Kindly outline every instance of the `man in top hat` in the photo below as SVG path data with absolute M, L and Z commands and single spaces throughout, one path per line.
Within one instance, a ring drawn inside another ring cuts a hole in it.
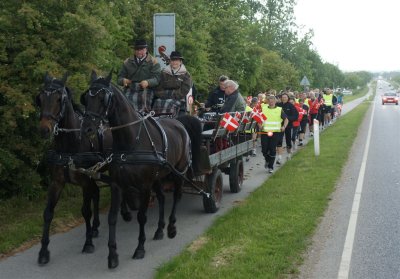
M 161 75 L 160 83 L 156 91 L 156 96 L 160 99 L 157 99 L 154 105 L 154 110 L 161 109 L 163 110 L 160 112 L 168 112 L 165 110 L 172 109 L 176 110 L 176 115 L 182 114 L 186 114 L 186 96 L 189 92 L 193 85 L 191 76 L 183 63 L 184 59 L 179 51 L 172 51 L 170 57 L 170 61 L 169 65 L 162 70 Z
M 126 59 L 123 64 L 118 76 L 118 84 L 124 87 L 125 94 L 137 110 L 145 109 L 149 109 L 154 95 L 154 88 L 159 84 L 160 78 L 161 68 L 156 58 L 152 57 L 148 52 L 148 46 L 145 40 L 140 39 L 135 41 L 134 48 L 134 55 Z

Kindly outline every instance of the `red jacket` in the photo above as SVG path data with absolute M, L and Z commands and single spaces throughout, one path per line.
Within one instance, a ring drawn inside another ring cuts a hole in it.
M 298 120 L 293 121 L 293 127 L 297 127 L 300 126 L 300 123 L 302 119 L 304 114 L 306 114 L 306 111 L 301 107 L 299 103 L 295 103 L 294 105 L 299 114 L 298 118 L 296 119 Z
M 317 98 L 313 100 L 308 100 L 310 114 L 318 114 L 318 111 L 321 104 L 320 103 Z

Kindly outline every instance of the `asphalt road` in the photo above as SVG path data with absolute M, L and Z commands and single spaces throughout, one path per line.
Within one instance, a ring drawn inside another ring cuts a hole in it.
M 152 278 L 157 267 L 176 255 L 206 230 L 218 216 L 222 215 L 238 202 L 244 199 L 268 178 L 259 147 L 258 148 L 258 156 L 245 163 L 245 181 L 241 193 L 233 194 L 229 192 L 229 179 L 224 174 L 224 195 L 221 209 L 216 214 L 206 214 L 203 210 L 201 196 L 185 195 L 178 207 L 177 220 L 178 235 L 173 240 L 166 238 L 160 241 L 152 240 L 157 224 L 157 206 L 149 210 L 148 221 L 146 228 L 147 235 L 145 259 L 135 260 L 131 259 L 137 244 L 138 232 L 138 226 L 135 220 L 129 223 L 119 220 L 117 228 L 117 243 L 120 263 L 116 269 L 110 271 L 107 267 L 107 260 L 108 250 L 107 246 L 108 234 L 107 219 L 106 215 L 101 216 L 100 237 L 94 240 L 96 249 L 94 254 L 82 254 L 81 250 L 84 242 L 84 225 L 80 226 L 66 233 L 52 235 L 49 246 L 51 257 L 50 263 L 42 267 L 38 266 L 37 260 L 40 244 L 36 245 L 25 251 L 0 261 L 0 278 L 16 278 L 20 279 L 29 278 L 51 279 L 72 278 L 94 278 L 98 279 L 105 278 L 142 278 Z M 357 100 L 344 105 L 343 114 L 359 104 L 363 100 Z M 393 108 L 386 107 L 388 112 Z
M 379 91 L 379 85 L 377 95 L 373 101 L 375 108 L 371 107 L 360 128 L 359 133 L 332 199 L 318 230 L 313 239 L 313 243 L 308 252 L 305 263 L 301 268 L 300 278 L 319 278 L 324 279 L 343 278 L 378 279 L 399 278 L 400 267 L 399 263 L 400 255 L 400 222 L 398 217 L 400 210 L 400 107 L 395 105 L 382 105 L 380 96 L 385 86 Z M 343 251 L 346 239 L 349 235 L 348 229 L 350 214 L 354 215 L 353 202 L 360 173 L 363 179 L 361 191 L 357 190 L 357 202 L 359 200 L 358 217 L 355 223 L 354 240 L 351 250 L 345 252 L 351 259 L 344 276 L 339 277 L 339 272 L 343 258 Z M 371 125 L 371 135 L 369 147 L 366 142 L 370 125 Z M 365 173 L 361 172 L 363 163 L 365 167 Z

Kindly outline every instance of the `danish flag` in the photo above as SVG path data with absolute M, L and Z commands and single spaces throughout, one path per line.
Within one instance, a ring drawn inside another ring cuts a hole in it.
M 249 123 L 250 121 L 248 114 L 249 113 L 245 113 L 242 120 L 242 123 Z
M 262 124 L 266 119 L 267 121 L 267 117 L 261 112 L 255 108 L 253 108 L 253 110 L 251 114 L 251 118 L 255 120 L 257 123 Z
M 220 126 L 226 129 L 231 132 L 235 131 L 238 128 L 239 124 L 237 120 L 228 113 L 226 112 L 223 117 L 221 121 L 220 122 Z
M 235 118 L 238 122 L 240 120 L 242 116 L 241 115 L 239 112 L 235 112 L 234 120 Z

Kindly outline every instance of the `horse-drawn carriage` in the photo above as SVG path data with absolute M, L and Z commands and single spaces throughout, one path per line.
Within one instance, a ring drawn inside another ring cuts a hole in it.
M 121 204 L 121 197 L 131 209 L 138 209 L 137 218 L 140 226 L 139 243 L 132 258 L 139 259 L 144 257 L 144 251 L 146 214 L 151 193 L 155 193 L 159 203 L 159 221 L 154 240 L 163 239 L 164 219 L 164 203 L 163 184 L 172 182 L 174 186 L 172 211 L 169 217 L 168 237 L 173 238 L 176 234 L 176 205 L 181 197 L 183 191 L 202 194 L 205 211 L 211 213 L 216 212 L 220 206 L 223 185 L 222 172 L 229 174 L 231 192 L 239 192 L 243 182 L 243 156 L 251 152 L 252 148 L 251 134 L 245 133 L 257 124 L 253 121 L 243 121 L 250 118 L 244 113 L 238 124 L 238 128 L 233 132 L 229 132 L 220 126 L 221 115 L 208 115 L 201 121 L 193 116 L 185 116 L 175 119 L 164 117 L 157 120 L 150 114 L 143 116 L 137 113 L 120 90 L 111 83 L 111 73 L 107 78 L 99 77 L 93 73 L 91 87 L 83 94 L 81 100 L 85 107 L 85 116 L 76 117 L 71 102 L 71 95 L 64 85 L 65 80 L 53 89 L 54 79 L 48 81 L 49 88 L 40 93 L 42 130 L 49 134 L 52 130 L 60 147 L 69 147 L 68 141 L 74 138 L 74 148 L 61 148 L 57 151 L 49 152 L 49 163 L 55 167 L 53 177 L 54 183 L 50 186 L 48 204 L 44 213 L 44 225 L 41 250 L 39 254 L 39 264 L 46 264 L 51 257 L 47 248 L 49 241 L 49 228 L 55 206 L 64 183 L 71 179 L 71 175 L 79 174 L 88 181 L 81 185 L 84 190 L 85 200 L 94 199 L 95 220 L 92 226 L 90 222 L 91 215 L 90 202 L 85 204 L 84 214 L 87 226 L 86 241 L 82 252 L 91 253 L 95 250 L 91 239 L 97 233 L 98 221 L 98 213 L 95 207 L 98 206 L 98 193 L 92 180 L 101 180 L 111 185 L 111 204 L 109 214 L 109 245 L 108 267 L 115 268 L 118 264 L 118 255 L 116 251 L 116 230 L 117 214 Z M 107 151 L 102 144 L 101 137 L 112 132 L 112 148 Z M 85 138 L 87 148 L 78 142 Z M 61 106 L 50 106 L 53 101 Z M 211 125 L 213 129 L 202 129 Z M 56 136 L 56 130 L 62 134 Z M 108 173 L 102 173 L 106 167 Z

